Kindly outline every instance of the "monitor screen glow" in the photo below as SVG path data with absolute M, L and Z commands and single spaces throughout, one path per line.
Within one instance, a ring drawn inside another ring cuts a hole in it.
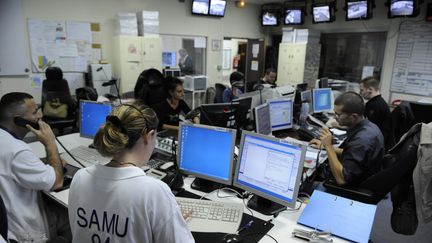
M 317 6 L 313 7 L 313 19 L 315 23 L 330 22 L 331 20 L 330 6 L 326 5 L 327 6 Z
M 277 26 L 278 24 L 277 14 L 275 12 L 267 11 L 263 11 L 262 16 L 262 25 L 265 26 Z
M 282 130 L 285 129 L 292 128 L 293 126 L 293 99 L 282 98 L 280 99 L 276 99 L 268 100 L 267 103 L 269 104 L 270 114 L 271 127 L 272 131 Z
M 176 52 L 162 52 L 162 66 L 165 67 L 173 67 L 177 66 L 176 61 L 177 63 Z
M 192 13 L 195 14 L 204 15 L 208 15 L 209 11 L 209 0 L 193 0 L 192 3 Z
M 356 1 L 354 2 L 348 2 L 347 5 L 347 18 L 348 20 L 359 19 L 364 19 L 368 17 L 368 1 Z
M 412 0 L 391 0 L 390 9 L 391 16 L 409 16 L 414 14 L 414 1 Z
M 301 9 L 286 9 L 285 11 L 284 24 L 287 25 L 293 25 L 302 24 L 302 13 Z
M 223 17 L 225 13 L 226 3 L 226 1 L 224 0 L 211 0 L 210 3 L 209 15 Z
M 181 122 L 179 132 L 178 160 L 180 170 L 184 173 L 194 175 L 199 178 L 201 178 L 224 184 L 231 185 L 232 181 L 233 163 L 233 153 L 235 144 L 236 132 L 235 130 L 223 128 L 200 125 L 186 124 L 182 123 Z
M 105 122 L 107 117 L 112 109 L 112 103 L 99 103 L 91 101 L 81 101 L 80 104 L 80 137 L 94 138 L 94 137 L 99 129 Z
M 332 90 L 329 88 L 325 88 L 321 89 L 313 89 L 313 95 L 312 99 L 313 103 L 313 112 L 316 113 L 326 111 L 331 111 L 332 109 Z
M 285 142 L 276 138 L 269 137 L 245 131 L 242 135 L 239 159 L 234 175 L 234 186 L 241 188 L 272 201 L 288 207 L 294 208 L 296 202 L 300 180 L 304 164 L 304 159 L 306 151 L 304 144 L 293 142 Z

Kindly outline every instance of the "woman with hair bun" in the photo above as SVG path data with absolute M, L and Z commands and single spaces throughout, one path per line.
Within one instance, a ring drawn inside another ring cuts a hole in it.
M 70 188 L 69 197 L 69 218 L 74 242 L 195 242 L 183 218 L 173 195 L 167 185 L 161 181 L 148 176 L 140 167 L 144 166 L 149 159 L 155 146 L 156 132 L 158 121 L 156 114 L 152 109 L 136 102 L 132 104 L 124 104 L 115 108 L 106 119 L 106 123 L 98 131 L 94 139 L 94 144 L 99 153 L 113 158 L 107 165 L 96 165 L 79 170 L 75 175 Z

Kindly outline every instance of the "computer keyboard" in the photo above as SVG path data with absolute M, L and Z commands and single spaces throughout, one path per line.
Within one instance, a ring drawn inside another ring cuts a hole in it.
M 166 163 L 168 161 L 156 159 L 151 159 L 142 167 L 141 168 L 145 171 L 147 171 L 151 169 L 155 169 L 159 168 L 162 164 Z
M 189 229 L 194 232 L 211 232 L 234 233 L 238 230 L 243 214 L 244 206 L 242 203 L 220 202 L 187 198 L 180 197 L 176 197 L 176 200 L 179 205 L 183 215 L 187 215 L 191 213 L 191 218 L 186 220 Z
M 90 148 L 86 146 L 79 146 L 70 150 L 69 151 L 74 157 L 84 165 L 87 167 L 90 166 L 97 164 L 105 164 L 109 162 L 111 158 L 105 157 L 104 157 L 97 152 L 97 150 Z M 77 163 L 66 153 L 64 153 L 60 156 L 70 164 L 74 165 Z

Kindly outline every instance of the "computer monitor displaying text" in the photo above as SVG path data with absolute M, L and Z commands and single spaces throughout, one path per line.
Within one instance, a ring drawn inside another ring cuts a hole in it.
M 207 181 L 230 185 L 232 184 L 233 164 L 233 157 L 236 135 L 236 131 L 232 129 L 192 124 L 181 123 L 179 129 L 178 162 L 179 168 L 182 173 L 193 175 L 203 180 L 198 180 L 192 184 L 192 187 L 199 190 L 208 191 L 215 189 L 213 185 L 208 188 L 211 183 L 205 183 Z M 203 188 L 204 183 L 206 187 Z
M 261 105 L 254 108 L 254 113 L 255 129 L 256 133 L 262 134 L 265 135 L 271 135 L 272 131 L 271 128 L 270 113 L 270 109 L 269 104 L 266 103 Z
M 333 101 L 332 90 L 329 88 L 324 88 L 322 89 L 313 89 L 312 93 L 313 113 L 317 113 L 325 111 L 331 111 L 332 109 Z
M 80 101 L 80 137 L 94 138 L 97 132 L 101 125 L 105 123 L 107 117 L 112 109 L 112 103 L 99 103 L 91 101 Z
M 271 215 L 280 211 L 284 210 L 284 206 L 294 208 L 295 206 L 303 168 L 306 149 L 306 145 L 296 140 L 287 141 L 258 134 L 246 131 L 243 131 L 240 146 L 239 159 L 235 169 L 233 185 L 240 188 L 253 193 L 258 196 L 248 202 L 248 206 L 266 215 Z
M 266 101 L 269 105 L 270 112 L 271 130 L 274 131 L 286 129 L 294 127 L 293 126 L 293 99 L 291 98 L 282 98 L 278 99 L 273 99 Z

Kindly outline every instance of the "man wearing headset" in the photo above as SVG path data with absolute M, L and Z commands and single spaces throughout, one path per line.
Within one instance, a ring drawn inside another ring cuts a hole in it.
M 0 192 L 8 212 L 8 237 L 11 242 L 45 242 L 50 240 L 50 230 L 59 226 L 49 226 L 48 220 L 53 212 L 46 212 L 41 198 L 40 191 L 48 191 L 60 188 L 63 184 L 63 165 L 58 152 L 54 134 L 49 125 L 41 120 L 41 113 L 38 106 L 31 95 L 18 92 L 14 92 L 3 95 L 0 102 Z M 22 140 L 29 131 L 35 134 L 37 139 L 45 146 L 47 163 L 42 162 L 33 152 L 27 144 Z

